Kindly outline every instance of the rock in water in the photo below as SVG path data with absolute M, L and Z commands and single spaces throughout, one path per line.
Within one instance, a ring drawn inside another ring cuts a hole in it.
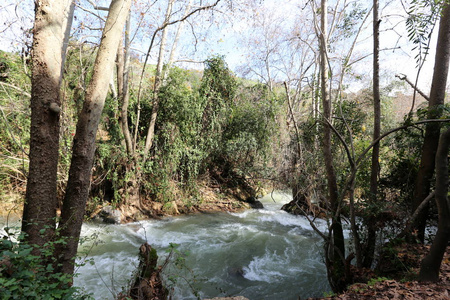
M 99 215 L 104 223 L 111 224 L 120 224 L 121 222 L 122 213 L 119 210 L 115 209 L 114 210 L 112 206 L 104 206 L 100 212 Z
M 261 201 L 257 200 L 256 198 L 252 196 L 253 197 L 249 197 L 248 196 L 247 201 L 252 208 L 255 209 L 263 209 L 264 207 Z

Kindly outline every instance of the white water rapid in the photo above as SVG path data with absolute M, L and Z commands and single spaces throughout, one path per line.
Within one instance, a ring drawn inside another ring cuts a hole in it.
M 281 206 L 290 200 L 290 196 L 283 193 L 275 193 L 260 199 L 265 208 L 258 210 L 248 210 L 238 213 L 219 213 L 201 214 L 146 221 L 123 225 L 104 225 L 88 223 L 84 225 L 82 230 L 83 242 L 80 248 L 80 255 L 87 253 L 87 262 L 77 269 L 78 275 L 73 283 L 77 286 L 82 287 L 96 299 L 114 299 L 114 295 L 130 284 L 130 278 L 138 263 L 137 257 L 139 246 L 146 241 L 157 250 L 162 264 L 171 243 L 177 244 L 177 250 L 182 253 L 188 252 L 181 269 L 172 263 L 167 269 L 166 277 L 168 283 L 174 280 L 172 299 L 198 299 L 192 292 L 197 291 L 200 299 L 224 296 L 243 295 L 251 300 L 270 299 L 285 300 L 319 296 L 330 289 L 327 282 L 326 272 L 322 259 L 322 242 L 304 217 L 294 216 L 280 210 Z M 324 221 L 316 223 L 323 231 L 326 225 Z

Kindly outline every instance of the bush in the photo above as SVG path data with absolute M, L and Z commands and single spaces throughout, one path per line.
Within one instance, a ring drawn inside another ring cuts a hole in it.
M 6 234 L 0 241 L 0 291 L 1 299 L 91 299 L 90 297 L 80 293 L 79 289 L 71 286 L 72 278 L 69 274 L 55 273 L 54 270 L 57 262 L 53 255 L 53 251 L 56 244 L 65 241 L 48 242 L 43 248 L 38 251 L 41 255 L 34 254 L 35 247 L 24 242 L 21 242 L 23 236 L 16 237 L 10 228 L 5 228 Z

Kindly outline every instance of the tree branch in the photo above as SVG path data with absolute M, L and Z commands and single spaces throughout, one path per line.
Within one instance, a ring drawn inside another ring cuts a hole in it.
M 31 98 L 31 94 L 30 94 L 27 92 L 18 87 L 15 86 L 4 82 L 0 82 L 0 85 L 8 87 L 13 89 L 19 92 L 23 95 Z
M 415 90 L 426 100 L 429 101 L 429 96 L 428 96 L 422 91 L 414 84 L 409 80 L 405 74 L 396 74 L 395 77 L 399 78 L 401 80 L 405 81 Z
M 406 225 L 402 232 L 395 238 L 402 238 L 411 231 L 412 224 L 414 224 L 415 220 L 416 220 L 420 213 L 426 206 L 435 195 L 435 191 L 434 191 L 428 195 L 421 203 L 416 209 L 411 217 L 406 221 Z

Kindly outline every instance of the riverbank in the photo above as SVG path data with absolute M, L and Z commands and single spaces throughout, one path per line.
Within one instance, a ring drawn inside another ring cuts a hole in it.
M 344 300 L 357 300 L 364 299 L 368 300 L 389 299 L 398 299 L 411 300 L 422 299 L 427 300 L 431 299 L 436 300 L 446 300 L 450 299 L 450 247 L 448 247 L 441 265 L 439 281 L 435 283 L 424 283 L 409 279 L 408 276 L 402 278 L 390 279 L 383 277 L 373 278 L 367 283 L 358 283 L 351 285 L 345 293 L 322 298 L 308 298 L 308 300 L 319 300 L 323 299 Z M 418 275 L 420 262 L 428 252 L 430 246 L 416 245 L 412 246 L 410 245 L 407 252 L 399 252 L 398 254 L 402 260 L 410 260 L 413 256 L 417 258 L 414 260 L 415 266 L 410 269 L 407 273 L 413 278 Z
M 111 223 L 126 223 L 149 219 L 158 219 L 163 217 L 193 214 L 197 213 L 226 212 L 237 212 L 253 208 L 261 208 L 262 204 L 255 197 L 261 197 L 272 191 L 272 187 L 268 188 L 255 187 L 253 191 L 255 193 L 250 193 L 239 186 L 232 187 L 220 186 L 212 186 L 204 182 L 199 182 L 195 195 L 189 195 L 175 188 L 171 188 L 172 194 L 169 200 L 161 201 L 153 199 L 142 197 L 139 206 L 127 204 L 127 201 L 122 201 L 117 204 L 111 203 L 107 201 L 100 201 L 93 199 L 89 199 L 86 209 L 86 215 L 88 219 L 102 218 L 98 216 L 103 213 L 103 208 L 108 207 L 112 208 L 118 214 L 117 221 Z M 22 217 L 24 194 L 12 190 L 5 194 L 0 204 L 0 216 L 6 219 L 10 217 L 17 219 Z

